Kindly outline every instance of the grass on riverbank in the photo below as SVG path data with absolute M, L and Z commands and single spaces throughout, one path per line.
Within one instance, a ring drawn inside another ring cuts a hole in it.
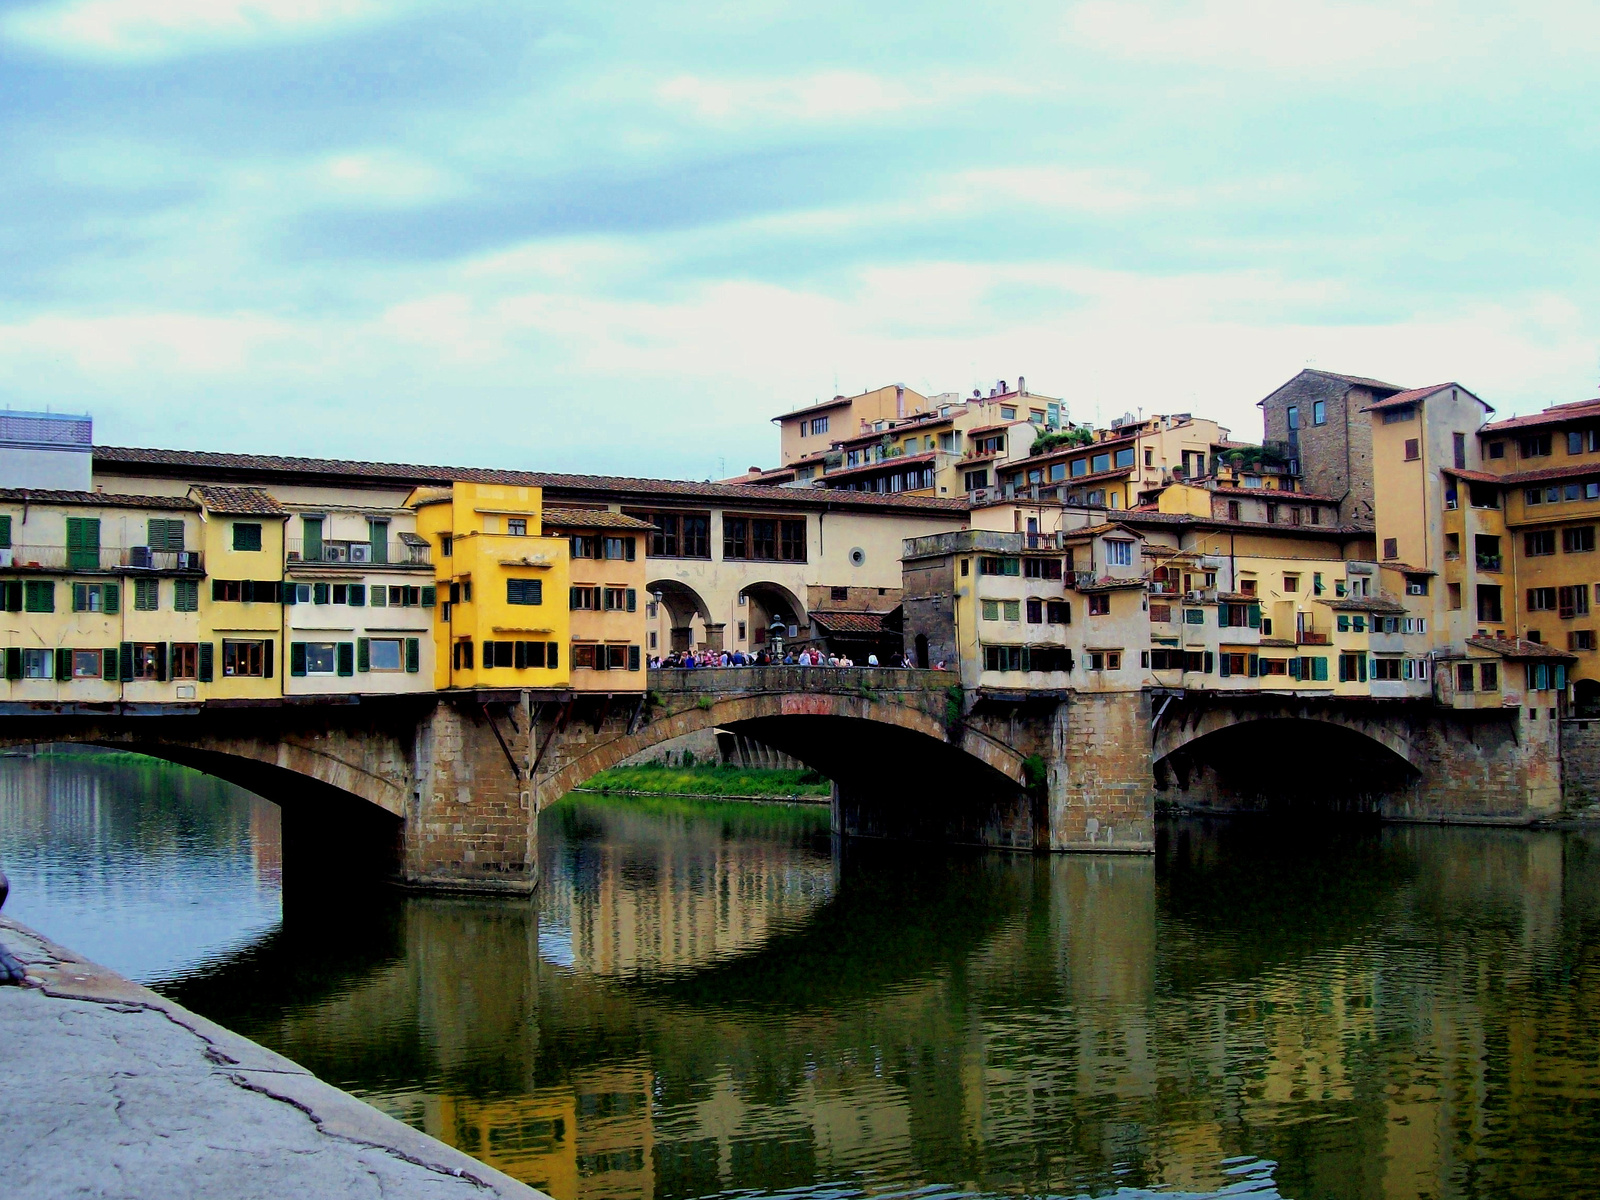
M 827 780 L 810 770 L 757 769 L 728 765 L 669 766 L 660 764 L 642 764 L 637 766 L 617 767 L 599 773 L 584 784 L 582 790 L 587 792 L 723 796 L 800 797 L 827 798 L 832 788 Z

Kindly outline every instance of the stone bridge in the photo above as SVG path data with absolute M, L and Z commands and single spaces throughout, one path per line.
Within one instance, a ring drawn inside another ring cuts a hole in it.
M 609 766 L 684 734 L 715 727 L 744 734 L 811 766 L 834 782 L 833 824 L 840 835 L 941 841 L 1031 851 L 1150 852 L 1156 804 L 1205 812 L 1260 807 L 1285 797 L 1404 819 L 1527 822 L 1560 809 L 1559 737 L 1543 738 L 1513 711 L 1455 714 L 1424 703 L 1153 690 L 1102 694 L 964 694 L 954 673 L 873 668 L 747 667 L 649 672 L 645 694 L 489 689 L 421 695 L 194 705 L 0 705 L 0 746 L 71 741 L 125 749 L 188 765 L 246 787 L 282 806 L 286 871 L 300 889 L 378 874 L 418 887 L 525 892 L 536 885 L 538 811 Z

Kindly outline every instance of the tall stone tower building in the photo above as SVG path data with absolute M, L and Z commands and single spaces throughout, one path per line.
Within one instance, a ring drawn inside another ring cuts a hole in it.
M 1338 498 L 1340 523 L 1370 526 L 1374 523 L 1373 445 L 1371 421 L 1364 408 L 1405 390 L 1400 386 L 1366 378 L 1333 373 L 1306 368 L 1258 403 L 1264 413 L 1264 441 L 1286 447 L 1292 465 L 1299 470 L 1304 491 Z

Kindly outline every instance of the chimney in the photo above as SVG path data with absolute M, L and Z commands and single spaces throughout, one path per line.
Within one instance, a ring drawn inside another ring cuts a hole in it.
M 1025 381 L 1025 377 L 1019 375 L 1018 379 L 1017 388 L 1018 394 L 1026 397 L 1027 393 Z
M 1002 395 L 1007 394 L 1008 390 L 1007 383 L 1004 379 L 998 381 L 998 394 Z
M 905 389 L 903 385 L 896 385 L 897 417 L 902 419 L 905 415 Z

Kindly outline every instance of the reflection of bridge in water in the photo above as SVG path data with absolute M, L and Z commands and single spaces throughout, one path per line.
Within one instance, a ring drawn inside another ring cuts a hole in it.
M 735 952 L 711 938 L 663 963 L 649 946 L 633 958 L 542 956 L 544 921 L 533 909 L 461 899 L 412 899 L 359 927 L 287 929 L 269 960 L 229 966 L 176 996 L 561 1199 L 689 1196 L 859 1178 L 1072 1195 L 1124 1186 L 1218 1189 L 1224 1160 L 1249 1153 L 1285 1162 L 1284 1194 L 1330 1192 L 1379 1163 L 1370 1195 L 1441 1194 L 1459 1151 L 1508 1184 L 1538 1147 L 1505 1141 L 1508 1102 L 1532 1137 L 1550 1085 L 1571 1096 L 1600 1095 L 1600 1073 L 1590 1060 L 1552 1059 L 1542 1028 L 1576 1034 L 1584 1016 L 1577 995 L 1540 985 L 1562 972 L 1563 904 L 1593 907 L 1600 888 L 1594 861 L 1554 836 L 1421 829 L 1277 841 L 1261 830 L 1180 831 L 1163 860 L 973 856 L 910 858 L 887 847 L 851 848 L 836 862 L 793 830 L 724 829 L 717 818 L 689 821 L 652 851 L 646 829 L 581 801 L 548 834 L 544 867 L 563 940 L 604 948 L 637 913 L 681 911 L 681 928 L 751 930 Z M 1483 961 L 1502 962 L 1521 983 L 1516 1004 L 1473 1003 Z M 782 884 L 786 843 L 790 866 L 833 887 L 801 920 Z M 258 981 L 278 970 L 299 975 L 276 1004 L 261 1005 Z M 1398 1087 L 1380 1055 L 1447 1087 Z M 350 968 L 350 943 L 384 947 L 383 956 Z M 260 1007 L 238 1022 L 226 1010 L 244 994 Z M 755 887 L 703 886 L 711 877 L 768 881 Z M 1493 1137 L 1472 1135 L 1495 1109 Z
M 1190 806 L 1229 807 L 1286 784 L 1339 805 L 1415 819 L 1518 823 L 1555 811 L 1561 776 L 1547 743 L 1505 736 L 1505 723 L 1389 701 L 1131 692 L 964 694 L 952 672 L 869 668 L 748 668 L 651 671 L 644 696 L 492 689 L 314 703 L 276 702 L 246 707 L 123 704 L 10 706 L 0 743 L 81 742 L 119 747 L 190 765 L 248 788 L 283 806 L 287 871 L 325 880 L 378 871 L 415 885 L 442 889 L 528 891 L 537 881 L 537 813 L 597 772 L 674 738 L 714 727 L 748 736 L 820 771 L 834 782 L 833 829 L 841 835 L 938 841 L 1035 851 L 1152 851 L 1157 794 Z

